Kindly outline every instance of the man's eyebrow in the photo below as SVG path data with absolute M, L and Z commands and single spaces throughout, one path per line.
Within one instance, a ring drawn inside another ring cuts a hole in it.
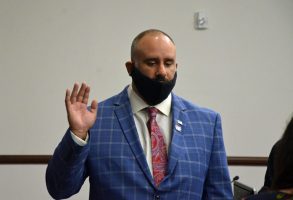
M 175 59 L 173 58 L 166 58 L 165 61 L 173 61 L 174 63 Z
M 156 57 L 150 57 L 143 60 L 146 61 L 156 61 L 160 59 Z

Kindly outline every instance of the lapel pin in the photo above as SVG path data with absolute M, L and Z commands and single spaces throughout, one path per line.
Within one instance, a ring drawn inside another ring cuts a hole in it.
M 175 126 L 175 129 L 180 132 L 182 131 L 182 127 L 183 123 L 181 120 L 177 120 L 177 122 Z
M 181 132 L 182 128 L 180 125 L 176 124 L 175 127 L 176 130 L 180 132 Z

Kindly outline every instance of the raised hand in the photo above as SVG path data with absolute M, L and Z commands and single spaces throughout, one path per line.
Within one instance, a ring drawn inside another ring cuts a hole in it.
M 96 119 L 97 113 L 97 101 L 95 100 L 92 101 L 89 111 L 87 108 L 88 100 L 89 98 L 90 88 L 86 83 L 82 83 L 80 90 L 79 88 L 79 84 L 75 82 L 72 92 L 72 94 L 69 88 L 66 91 L 65 101 L 68 119 L 70 129 L 75 135 L 84 140 L 86 138 L 88 131 L 93 125 Z

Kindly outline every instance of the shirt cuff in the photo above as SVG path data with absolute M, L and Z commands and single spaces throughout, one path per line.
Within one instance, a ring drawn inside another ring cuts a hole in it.
M 80 146 L 85 146 L 88 142 L 89 135 L 87 134 L 86 138 L 85 139 L 85 140 L 82 139 L 77 136 L 71 131 L 70 130 L 71 136 L 74 142 Z

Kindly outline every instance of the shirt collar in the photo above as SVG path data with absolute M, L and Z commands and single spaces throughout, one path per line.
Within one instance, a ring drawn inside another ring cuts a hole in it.
M 128 88 L 128 95 L 132 109 L 133 113 L 135 114 L 145 108 L 150 107 L 141 97 L 139 97 L 133 89 L 132 86 L 132 84 L 130 84 Z M 160 103 L 152 107 L 155 107 L 162 113 L 167 116 L 169 116 L 171 109 L 171 101 L 172 99 L 171 92 L 166 99 Z

